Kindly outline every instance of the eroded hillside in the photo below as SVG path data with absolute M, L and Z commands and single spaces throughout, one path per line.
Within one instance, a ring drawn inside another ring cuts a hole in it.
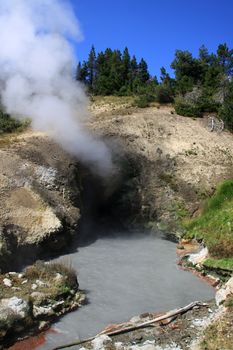
M 92 129 L 107 138 L 114 151 L 119 154 L 124 154 L 135 169 L 135 173 L 132 179 L 131 190 L 137 193 L 137 197 L 140 202 L 140 213 L 147 221 L 160 222 L 160 226 L 176 230 L 175 222 L 188 213 L 192 215 L 197 215 L 201 204 L 206 197 L 212 194 L 217 184 L 225 179 L 232 178 L 233 170 L 233 137 L 227 130 L 219 134 L 208 131 L 206 119 L 194 119 L 176 115 L 172 107 L 156 107 L 136 110 L 125 103 L 122 107 L 119 103 L 105 102 L 94 106 L 95 117 L 91 124 Z

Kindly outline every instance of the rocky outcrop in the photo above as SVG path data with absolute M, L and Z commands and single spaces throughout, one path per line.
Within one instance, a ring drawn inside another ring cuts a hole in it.
M 4 275 L 0 275 L 0 281 L 2 285 L 0 292 L 0 347 L 4 345 L 11 344 L 21 336 L 28 332 L 35 332 L 47 328 L 51 321 L 67 312 L 75 309 L 82 305 L 85 300 L 85 296 L 79 289 L 75 272 L 61 263 L 53 263 L 47 264 L 40 262 L 27 268 L 24 273 L 11 272 Z
M 231 277 L 227 282 L 226 284 L 222 286 L 219 290 L 217 290 L 215 297 L 216 302 L 217 306 L 218 306 L 224 303 L 224 302 L 229 296 L 233 296 L 233 277 Z
M 4 268 L 7 260 L 9 266 L 10 255 L 14 254 L 14 261 L 12 260 L 11 269 L 18 251 L 21 255 L 36 255 L 36 249 L 42 245 L 44 250 L 47 247 L 52 250 L 62 248 L 69 240 L 79 225 L 81 200 L 80 195 L 80 189 L 79 172 L 77 169 L 77 161 L 65 152 L 56 144 L 42 134 L 28 131 L 23 134 L 11 138 L 7 147 L 0 148 L 0 193 L 1 197 L 0 206 L 0 269 Z M 27 249 L 27 254 L 22 254 L 22 249 Z

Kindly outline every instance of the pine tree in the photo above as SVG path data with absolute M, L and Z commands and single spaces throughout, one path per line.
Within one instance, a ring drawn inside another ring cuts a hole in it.
M 203 44 L 199 49 L 199 60 L 204 64 L 208 64 L 210 62 L 211 58 L 209 54 L 208 50 Z
M 90 51 L 87 63 L 88 73 L 88 82 L 89 88 L 92 92 L 94 88 L 95 77 L 96 75 L 96 55 L 94 46 L 92 46 Z
M 233 73 L 233 50 L 229 50 L 229 49 L 225 42 L 224 44 L 219 44 L 217 51 L 217 56 L 218 62 L 223 69 L 224 72 L 227 76 L 232 77 Z
M 76 69 L 75 80 L 80 81 L 81 81 L 81 73 L 82 67 L 81 62 L 78 62 L 77 68 Z
M 165 68 L 163 67 L 161 67 L 160 70 L 161 75 L 160 76 L 161 82 L 164 84 L 168 83 L 170 79 L 170 77 Z
M 148 70 L 148 66 L 145 60 L 144 61 L 143 57 L 139 63 L 138 68 L 138 77 L 141 83 L 144 83 L 148 81 L 150 77 Z
M 122 57 L 122 76 L 124 84 L 124 85 L 128 85 L 129 81 L 129 77 L 131 65 L 131 61 L 129 52 L 127 46 L 124 50 Z
M 220 113 L 221 118 L 223 119 L 226 127 L 232 131 L 233 129 L 233 82 L 231 81 L 228 85 L 226 95 Z
M 88 70 L 87 63 L 84 61 L 82 65 L 79 61 L 76 71 L 76 80 L 80 81 L 86 84 L 87 82 L 88 74 Z

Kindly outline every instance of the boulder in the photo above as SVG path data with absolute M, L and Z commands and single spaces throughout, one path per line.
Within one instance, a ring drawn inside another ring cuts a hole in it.
M 27 302 L 24 300 L 17 297 L 11 297 L 13 298 L 6 299 L 2 299 L 0 302 L 0 319 L 5 313 L 5 315 L 9 314 L 13 314 L 18 318 L 25 318 L 29 315 L 30 309 L 28 302 Z

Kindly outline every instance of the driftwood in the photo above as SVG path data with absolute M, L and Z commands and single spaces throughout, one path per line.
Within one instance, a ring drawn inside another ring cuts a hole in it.
M 110 332 L 104 331 L 100 333 L 93 337 L 88 338 L 81 341 L 78 341 L 53 348 L 52 350 L 58 350 L 84 344 L 93 340 L 97 337 L 104 334 L 111 337 L 117 335 L 122 334 L 150 326 L 154 323 L 155 323 L 168 319 L 172 319 L 172 320 L 177 316 L 183 314 L 197 306 L 208 306 L 208 304 L 196 301 L 189 304 L 184 307 L 170 311 L 163 315 L 158 317 L 151 320 L 149 320 L 140 324 L 133 325 L 120 329 L 115 330 Z

